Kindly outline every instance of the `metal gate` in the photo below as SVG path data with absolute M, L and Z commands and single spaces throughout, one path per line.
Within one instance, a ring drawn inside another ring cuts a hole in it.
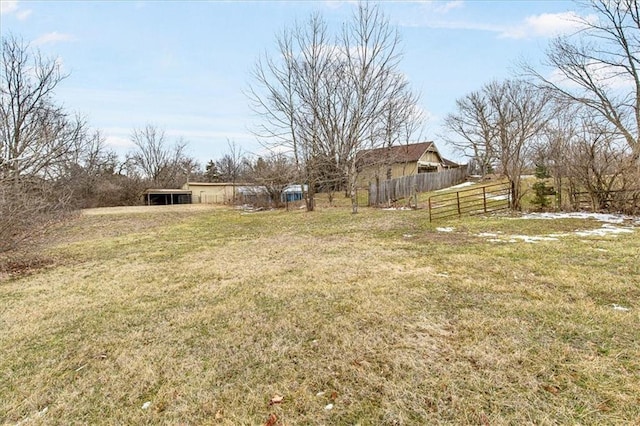
M 479 187 L 475 187 L 445 194 L 431 196 L 428 201 L 429 215 L 430 222 L 436 220 L 457 216 L 481 214 L 506 210 L 510 209 L 511 204 L 512 190 L 510 183 L 498 183 Z

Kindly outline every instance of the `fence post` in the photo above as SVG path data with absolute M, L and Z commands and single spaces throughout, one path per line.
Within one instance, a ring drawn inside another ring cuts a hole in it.
M 484 212 L 486 215 L 487 211 L 486 192 L 486 190 L 485 186 L 482 187 L 483 191 L 483 204 Z
M 510 186 L 509 205 L 509 206 L 511 210 L 514 210 L 515 203 L 518 201 L 514 198 L 516 198 L 516 194 L 515 192 L 516 190 L 514 181 L 510 181 Z
M 459 191 L 456 192 L 457 204 L 457 208 L 459 218 L 461 216 L 460 199 L 459 195 Z
M 429 216 L 429 220 L 431 224 L 432 221 L 432 212 L 431 197 L 429 197 L 428 202 Z

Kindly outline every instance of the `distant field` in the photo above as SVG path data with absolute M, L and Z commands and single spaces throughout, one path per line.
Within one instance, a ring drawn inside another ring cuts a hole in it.
M 248 212 L 203 206 L 89 210 L 62 228 L 43 254 L 53 260 L 46 268 L 0 280 L 0 424 L 140 424 L 307 425 L 351 424 L 374 425 L 464 424 L 637 424 L 640 412 L 640 221 L 606 224 L 590 219 L 476 218 L 429 224 L 427 211 L 361 209 L 353 216 L 348 207 L 320 207 L 317 212 L 291 211 Z

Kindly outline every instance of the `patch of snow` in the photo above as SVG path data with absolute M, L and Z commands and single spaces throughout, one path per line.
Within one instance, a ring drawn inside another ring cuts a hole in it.
M 434 191 L 435 192 L 440 192 L 452 189 L 464 188 L 465 187 L 470 186 L 476 184 L 473 182 L 466 182 L 453 186 L 449 187 Z
M 492 233 L 480 233 L 476 235 L 479 237 L 498 237 L 498 234 Z
M 452 232 L 456 229 L 452 227 L 438 227 L 437 226 L 436 231 L 441 232 Z
M 334 406 L 334 405 L 330 403 L 331 404 L 327 404 L 324 408 L 326 410 L 332 410 Z
M 151 405 L 151 403 L 152 402 L 148 401 L 146 402 L 142 405 L 142 409 L 144 410 L 148 409 Z
M 575 234 L 582 237 L 589 236 L 604 236 L 613 234 L 614 235 L 624 233 L 633 233 L 634 231 L 633 229 L 616 227 L 611 225 L 603 225 L 601 228 L 597 229 L 580 231 L 576 231 Z
M 522 216 L 521 219 L 545 219 L 543 220 L 572 218 L 581 219 L 594 219 L 601 222 L 617 224 L 623 223 L 625 221 L 636 221 L 636 223 L 640 223 L 640 218 L 619 214 L 589 213 L 591 212 L 564 212 L 554 213 L 549 212 L 545 213 L 529 213 Z
M 625 311 L 630 311 L 630 308 L 624 307 L 616 304 L 612 304 L 613 309 L 615 310 L 622 311 L 627 312 Z
M 498 195 L 496 196 L 487 196 L 487 199 L 494 200 L 507 200 L 510 198 L 509 195 Z
M 597 236 L 615 236 L 624 233 L 632 233 L 635 231 L 631 228 L 622 228 L 609 225 L 605 225 L 601 228 L 590 230 L 577 230 L 573 233 L 559 233 L 549 234 L 545 236 L 537 236 L 515 235 L 508 236 L 506 241 L 511 242 L 524 241 L 522 242 L 533 243 L 540 241 L 557 241 L 562 237 L 566 237 L 574 235 L 582 237 Z M 484 238 L 490 238 L 486 241 L 493 242 L 500 242 L 505 240 L 499 239 L 497 234 L 487 233 L 480 233 L 475 235 Z M 595 249 L 599 251 L 608 251 L 603 249 Z M 585 239 L 584 242 L 588 242 Z
M 448 277 L 450 276 L 446 273 L 436 273 L 435 276 L 444 277 Z
M 408 234 L 403 234 L 403 237 L 409 239 L 414 237 L 414 235 Z
M 321 396 L 325 395 L 325 392 L 323 391 L 321 391 L 316 394 L 317 397 L 321 397 Z
M 536 243 L 540 241 L 556 241 L 559 239 L 554 236 L 537 236 L 515 235 L 511 235 L 507 237 L 508 239 L 504 240 L 500 239 L 498 234 L 490 233 L 480 233 L 476 236 L 485 238 L 490 237 L 487 241 L 492 242 L 507 242 L 514 243 L 520 241 L 528 243 Z
M 547 236 L 537 236 L 517 235 L 511 235 L 513 236 L 509 236 L 509 242 L 516 242 L 519 240 L 528 243 L 536 243 L 540 241 L 556 241 L 559 239 L 558 238 Z

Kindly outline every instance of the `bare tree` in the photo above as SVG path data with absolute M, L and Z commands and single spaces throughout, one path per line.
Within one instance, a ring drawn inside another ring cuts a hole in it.
M 255 83 L 249 90 L 248 95 L 255 111 L 262 117 L 262 121 L 255 130 L 256 134 L 269 149 L 285 150 L 291 153 L 299 175 L 306 181 L 309 191 L 306 195 L 307 211 L 314 210 L 314 192 L 326 161 L 336 157 L 322 151 L 327 144 L 321 144 L 320 129 L 321 92 L 331 91 L 332 82 L 328 75 L 333 73 L 332 67 L 336 50 L 329 38 L 326 24 L 320 15 L 316 13 L 311 16 L 304 26 L 298 25 L 276 36 L 278 55 L 275 59 L 266 55 L 259 59 L 253 72 Z
M 405 123 L 417 119 L 412 113 L 418 98 L 411 93 L 408 82 L 398 69 L 402 55 L 400 49 L 400 38 L 398 32 L 394 29 L 378 7 L 361 2 L 351 22 L 344 26 L 342 37 L 342 54 L 347 65 L 347 87 L 352 87 L 351 94 L 345 101 L 350 112 L 346 125 L 341 150 L 345 165 L 345 174 L 348 180 L 353 212 L 357 212 L 356 190 L 357 180 L 357 153 L 365 149 L 378 148 L 393 141 L 393 135 L 402 133 Z
M 281 205 L 283 190 L 290 184 L 295 181 L 296 169 L 293 160 L 289 157 L 280 153 L 270 153 L 269 155 L 257 158 L 255 161 L 250 163 L 250 168 L 248 172 L 248 180 L 260 186 L 264 187 L 270 199 L 275 206 Z
M 55 89 L 66 76 L 61 71 L 57 60 L 44 58 L 39 52 L 30 51 L 29 46 L 16 38 L 10 36 L 2 39 L 1 52 L 2 63 L 0 67 L 0 171 L 2 180 L 12 179 L 17 182 L 24 176 L 36 176 L 49 179 L 57 177 L 64 166 L 75 153 L 85 136 L 85 122 L 78 117 L 70 117 L 61 106 L 55 104 L 53 97 Z
M 258 61 L 254 74 L 256 84 L 249 92 L 254 108 L 264 119 L 256 134 L 271 141 L 270 145 L 284 146 L 291 151 L 295 161 L 311 192 L 329 181 L 346 184 L 348 193 L 351 198 L 353 213 L 357 212 L 356 192 L 357 178 L 357 153 L 365 149 L 375 148 L 397 140 L 401 132 L 414 128 L 406 123 L 417 119 L 415 104 L 417 98 L 410 92 L 407 80 L 398 70 L 401 57 L 399 36 L 377 6 L 361 3 L 350 21 L 345 24 L 339 37 L 330 38 L 326 25 L 319 15 L 313 15 L 305 26 L 297 26 L 277 37 L 279 59 L 266 57 Z M 340 176 L 334 175 L 331 170 L 339 170 Z M 307 206 L 310 211 L 314 206 L 308 202 Z
M 119 160 L 116 154 L 105 146 L 105 141 L 99 131 L 94 131 L 77 147 L 73 156 L 65 166 L 64 174 L 55 181 L 55 188 L 60 191 L 71 190 L 73 195 L 72 203 L 74 207 L 84 208 L 113 205 L 113 200 L 119 198 L 115 193 L 119 190 L 108 183 L 114 181 L 113 177 L 119 164 Z
M 545 157 L 545 164 L 553 175 L 558 194 L 558 207 L 573 208 L 579 207 L 579 202 L 573 197 L 578 193 L 587 193 L 592 203 L 592 207 L 597 210 L 625 210 L 624 200 L 615 204 L 616 195 L 633 197 L 634 188 L 636 197 L 640 196 L 637 192 L 637 175 L 633 173 L 635 167 L 631 148 L 627 144 L 625 139 L 611 122 L 584 105 L 565 99 L 561 104 L 562 108 L 556 109 L 553 120 L 549 121 L 540 149 L 541 156 Z M 567 185 L 569 203 L 563 203 L 563 182 Z
M 171 144 L 166 139 L 164 130 L 148 123 L 143 129 L 134 129 L 131 136 L 131 140 L 135 146 L 135 150 L 130 155 L 132 162 L 141 170 L 142 174 L 153 185 L 162 188 L 166 188 L 178 186 L 185 182 L 189 174 L 189 167 L 193 165 L 184 152 L 188 144 L 181 138 Z
M 556 193 L 556 208 L 565 209 L 571 208 L 571 195 L 576 192 L 575 186 L 576 182 L 571 176 L 571 172 L 569 166 L 575 158 L 573 153 L 572 146 L 581 125 L 577 119 L 580 108 L 576 104 L 561 102 L 554 110 L 554 114 L 547 124 L 536 150 L 535 156 L 538 164 L 546 168 L 553 179 Z M 568 197 L 564 198 L 565 185 L 568 185 Z
M 217 161 L 215 163 L 219 179 L 224 182 L 229 182 L 235 185 L 243 174 L 246 163 L 244 154 L 242 148 L 233 141 L 227 140 L 228 152 L 221 158 Z
M 474 91 L 455 101 L 457 111 L 446 116 L 444 123 L 446 128 L 454 133 L 459 138 L 445 137 L 447 142 L 456 148 L 459 152 L 473 160 L 478 166 L 481 176 L 492 172 L 494 165 L 499 159 L 494 147 L 495 129 L 493 123 L 489 123 L 491 119 L 490 103 L 484 91 Z
M 86 147 L 87 140 L 84 121 L 78 117 L 70 116 L 54 99 L 55 90 L 65 77 L 56 60 L 45 58 L 16 37 L 8 36 L 2 38 L 0 49 L 1 62 L 0 67 L 0 252 L 16 249 L 36 240 L 39 234 L 67 212 L 71 198 L 71 188 L 57 185 L 69 170 L 69 166 Z
M 524 81 L 516 80 L 507 80 L 503 82 L 493 82 L 486 85 L 479 91 L 466 96 L 457 102 L 459 112 L 448 115 L 445 124 L 461 138 L 454 142 L 455 145 L 483 161 L 483 166 L 487 167 L 496 158 L 501 171 L 508 179 L 512 186 L 512 208 L 519 209 L 522 195 L 520 182 L 522 170 L 531 158 L 532 150 L 543 132 L 550 117 L 549 108 L 551 104 L 551 97 L 548 92 L 540 90 Z
M 530 65 L 525 65 L 526 72 L 536 78 L 542 87 L 553 90 L 558 96 L 565 97 L 586 107 L 609 122 L 624 138 L 636 160 L 640 159 L 640 56 L 640 10 L 636 0 L 592 0 L 586 3 L 597 16 L 595 20 L 590 16 L 580 20 L 582 30 L 573 35 L 556 38 L 550 45 L 547 51 L 546 65 L 552 68 L 552 76 L 545 75 Z
M 582 119 L 581 127 L 570 145 L 571 161 L 567 163 L 570 178 L 576 187 L 586 190 L 589 195 L 596 210 L 608 210 L 611 206 L 609 204 L 613 190 L 620 188 L 619 184 L 622 176 L 627 171 L 629 155 L 625 150 L 625 146 L 615 129 L 612 129 L 609 122 L 603 122 L 601 118 L 595 119 L 587 117 Z

